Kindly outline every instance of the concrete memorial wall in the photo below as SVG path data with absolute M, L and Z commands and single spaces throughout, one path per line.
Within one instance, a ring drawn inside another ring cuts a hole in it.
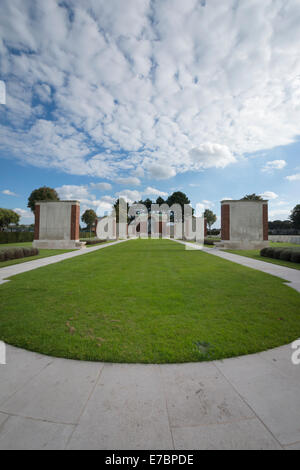
M 80 242 L 79 237 L 80 209 L 80 203 L 77 201 L 60 201 L 58 202 L 37 202 L 35 210 L 35 233 L 33 245 L 34 247 L 42 249 L 76 249 L 81 248 L 86 245 Z
M 240 200 L 236 201 L 230 200 L 221 202 L 222 234 L 221 236 L 222 240 L 221 244 L 224 248 L 233 249 L 260 249 L 269 246 L 268 237 L 268 201 L 260 201 Z

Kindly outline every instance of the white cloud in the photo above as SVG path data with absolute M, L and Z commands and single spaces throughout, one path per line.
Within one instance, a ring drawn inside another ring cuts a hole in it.
M 1 193 L 8 196 L 12 196 L 16 197 L 17 195 L 17 194 L 7 189 L 2 191 L 1 192 Z
M 92 183 L 90 184 L 91 188 L 100 190 L 101 191 L 110 191 L 112 189 L 112 185 L 109 183 L 102 182 L 100 183 Z
M 269 219 L 275 220 L 278 219 L 286 218 L 286 220 L 291 213 L 291 210 L 285 209 L 279 209 L 277 210 L 270 210 L 269 213 Z
M 138 201 L 142 199 L 142 193 L 138 192 L 140 191 L 131 190 L 127 189 L 120 192 L 116 193 L 116 197 L 118 198 L 120 197 L 127 201 L 128 203 L 132 203 L 136 201 Z
M 300 173 L 292 175 L 286 177 L 286 179 L 292 182 L 295 181 L 300 181 Z
M 287 165 L 287 162 L 284 160 L 273 160 L 275 161 L 270 161 L 266 163 L 264 167 L 262 169 L 263 172 L 271 172 L 274 170 L 280 170 L 284 169 Z
M 86 186 L 64 185 L 64 186 L 57 188 L 56 189 L 57 192 L 61 200 L 78 200 L 80 201 L 84 199 L 89 199 L 90 196 L 88 188 Z
M 168 179 L 175 176 L 176 172 L 174 168 L 173 168 L 167 164 L 155 163 L 151 163 L 147 160 L 145 167 L 146 168 L 148 172 L 150 177 L 157 180 L 161 180 Z
M 167 197 L 168 195 L 168 193 L 164 192 L 152 187 L 147 187 L 143 192 L 144 195 L 147 196 L 163 197 Z
M 215 206 L 214 202 L 207 200 L 203 200 L 202 202 L 205 207 L 205 209 L 211 209 Z
M 32 222 L 34 217 L 32 213 L 32 212 L 29 211 L 24 209 L 19 208 L 15 208 L 14 211 L 21 216 L 21 221 L 20 219 L 21 224 L 23 222 L 27 224 L 31 223 Z M 24 220 L 25 219 L 27 220 Z
M 116 181 L 115 179 L 116 183 L 123 185 L 138 186 L 142 183 L 141 182 L 140 179 L 136 177 L 125 177 L 121 178 L 117 178 Z
M 195 169 L 199 169 L 203 168 L 205 169 L 214 167 L 219 168 L 223 168 L 232 163 L 236 162 L 236 159 L 227 146 L 223 145 L 214 144 L 206 143 L 194 148 L 190 151 L 190 155 L 192 163 Z
M 264 193 L 260 194 L 261 197 L 268 200 L 273 200 L 278 198 L 279 196 L 275 193 L 271 191 L 265 191 Z
M 55 1 L 40 2 L 33 16 L 33 1 L 11 0 L 1 5 L 0 30 L 1 64 L 7 78 L 7 105 L 1 108 L 5 117 L 0 126 L 0 154 L 9 154 L 26 163 L 43 168 L 51 168 L 77 175 L 85 175 L 113 180 L 126 173 L 141 178 L 144 171 L 152 178 L 162 180 L 187 171 L 198 171 L 210 168 L 223 168 L 239 159 L 243 155 L 293 143 L 300 134 L 300 62 L 298 58 L 300 4 L 298 0 L 272 0 L 243 2 L 227 1 L 168 0 L 151 2 L 147 0 L 93 0 L 61 2 Z M 274 161 L 265 170 L 282 168 Z

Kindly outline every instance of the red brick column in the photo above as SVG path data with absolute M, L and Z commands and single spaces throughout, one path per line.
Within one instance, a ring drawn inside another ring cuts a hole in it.
M 79 231 L 80 215 L 80 206 L 78 205 L 72 205 L 71 212 L 71 240 L 79 240 L 80 235 Z
M 263 237 L 264 241 L 268 241 L 269 237 L 268 234 L 269 230 L 268 223 L 268 206 L 269 205 L 265 204 L 263 206 Z
M 204 236 L 206 239 L 208 235 L 208 231 L 207 220 L 205 217 L 204 222 Z
M 229 241 L 230 239 L 230 205 L 228 204 L 223 204 L 221 208 L 221 223 L 222 227 L 221 231 L 222 235 L 221 236 L 223 241 Z
M 36 205 L 35 208 L 35 227 L 34 236 L 34 240 L 39 240 L 40 230 L 40 205 Z

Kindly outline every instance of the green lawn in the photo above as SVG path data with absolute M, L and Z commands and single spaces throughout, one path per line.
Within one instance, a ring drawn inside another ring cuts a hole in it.
M 41 249 L 39 255 L 36 256 L 23 258 L 9 261 L 1 262 L 0 263 L 0 269 L 9 266 L 19 264 L 26 262 L 35 260 L 52 256 L 61 254 L 66 253 L 74 250 L 51 250 Z M 3 248 L 24 247 L 30 247 L 32 246 L 32 242 L 26 242 L 24 243 L 4 244 L 0 244 L 0 250 Z
M 261 261 L 263 261 L 287 267 L 294 269 L 300 270 L 300 264 L 298 263 L 292 263 L 292 262 L 275 259 L 260 256 L 260 250 L 224 250 L 224 251 L 254 259 Z M 282 243 L 270 242 L 270 246 L 273 247 L 300 247 L 300 245 L 297 245 L 289 243 Z
M 187 251 L 183 245 L 167 240 L 134 240 L 13 277 L 11 282 L 0 286 L 1 307 L 0 312 L 0 339 L 16 346 L 54 356 L 86 360 L 139 363 L 168 363 L 213 360 L 253 353 L 288 343 L 300 337 L 300 294 L 285 285 L 281 279 L 224 260 L 200 251 Z

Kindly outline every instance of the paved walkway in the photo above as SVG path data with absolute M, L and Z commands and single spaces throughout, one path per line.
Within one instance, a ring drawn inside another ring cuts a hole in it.
M 7 346 L 7 365 L 0 367 L 0 450 L 9 449 L 101 449 L 108 450 L 151 449 L 155 450 L 166 449 L 300 449 L 300 366 L 293 365 L 291 361 L 292 348 L 288 346 L 251 356 L 209 363 L 195 363 L 176 365 L 126 365 L 80 362 L 48 357 Z
M 205 248 L 201 250 L 207 253 L 238 264 L 261 271 L 283 279 L 289 283 L 291 287 L 300 292 L 300 270 L 290 268 L 263 261 L 261 261 L 246 257 L 234 254 L 221 250 L 217 248 Z M 173 240 L 179 243 L 185 245 L 192 249 L 197 249 L 195 243 L 185 242 L 177 240 Z
M 126 242 L 128 240 L 118 240 L 118 241 L 107 243 L 90 248 L 87 248 L 66 253 L 36 260 L 22 263 L 2 268 L 0 268 L 0 285 L 5 283 L 12 276 L 33 270 L 42 267 L 60 262 L 65 260 L 84 255 L 112 246 L 117 244 Z

